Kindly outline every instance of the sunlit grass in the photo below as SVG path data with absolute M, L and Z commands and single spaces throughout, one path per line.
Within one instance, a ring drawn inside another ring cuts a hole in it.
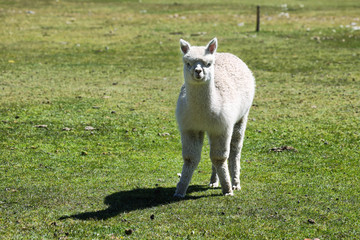
M 0 2 L 0 234 L 5 239 L 120 239 L 124 238 L 153 239 L 163 238 L 228 239 L 353 239 L 359 236 L 359 181 L 360 131 L 358 126 L 360 106 L 360 56 L 359 5 L 358 1 L 287 1 L 286 6 L 275 1 L 244 2 L 230 1 L 177 1 L 29 1 L 16 0 Z M 219 51 L 234 53 L 244 60 L 253 72 L 257 81 L 256 97 L 251 111 L 242 158 L 242 190 L 230 198 L 221 196 L 221 190 L 207 188 L 211 171 L 208 145 L 204 146 L 202 160 L 193 178 L 187 198 L 181 201 L 172 198 L 182 165 L 180 140 L 174 116 L 177 95 L 183 81 L 179 41 L 181 37 L 196 45 L 203 45 L 215 36 L 219 38 Z M 255 13 L 257 4 L 261 5 L 261 26 L 259 34 L 255 32 Z M 284 149 L 277 152 L 271 149 Z

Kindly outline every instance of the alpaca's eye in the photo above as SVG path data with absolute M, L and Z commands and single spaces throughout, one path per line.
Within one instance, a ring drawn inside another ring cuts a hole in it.
M 209 63 L 205 66 L 208 67 L 212 66 L 211 65 L 211 63 Z
M 192 64 L 188 63 L 186 64 L 189 69 L 191 66 L 191 65 Z

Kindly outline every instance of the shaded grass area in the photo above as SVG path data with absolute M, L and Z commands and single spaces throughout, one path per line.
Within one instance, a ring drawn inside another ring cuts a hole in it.
M 359 175 L 360 135 L 359 124 L 360 98 L 359 45 L 360 32 L 353 27 L 360 26 L 358 1 L 301 1 L 288 1 L 286 7 L 274 1 L 259 2 L 262 7 L 261 33 L 255 33 L 255 6 L 259 3 L 228 1 L 200 1 L 194 5 L 191 0 L 178 3 L 166 1 L 18 1 L 0 2 L 0 190 L 0 233 L 6 239 L 58 238 L 87 239 L 154 239 L 158 238 L 233 239 L 319 238 L 324 239 L 353 239 L 359 237 Z M 178 92 L 183 80 L 178 41 L 183 38 L 196 45 L 206 44 L 215 35 L 219 40 L 219 51 L 235 53 L 247 63 L 257 79 L 256 98 L 250 116 L 242 160 L 242 190 L 230 198 L 223 197 L 220 190 L 207 188 L 211 171 L 208 145 L 204 146 L 203 159 L 194 175 L 188 196 L 183 200 L 172 198 L 182 165 L 180 140 L 175 121 L 174 112 Z M 280 13 L 290 13 L 288 18 Z

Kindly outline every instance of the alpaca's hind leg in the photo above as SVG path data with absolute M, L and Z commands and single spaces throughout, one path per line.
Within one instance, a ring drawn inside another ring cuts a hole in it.
M 226 195 L 233 195 L 230 179 L 229 171 L 227 161 L 229 154 L 230 142 L 231 138 L 231 134 L 226 133 L 223 135 L 209 135 L 210 145 L 210 157 L 213 165 L 219 178 L 223 194 Z
M 217 188 L 219 185 L 219 179 L 217 174 L 216 169 L 214 165 L 212 165 L 212 172 L 210 180 L 210 182 L 209 186 L 213 188 Z
M 231 178 L 232 186 L 234 190 L 239 190 L 241 189 L 240 182 L 240 168 L 241 170 L 240 164 L 241 152 L 243 144 L 247 121 L 248 117 L 248 112 L 239 122 L 235 124 L 233 131 L 233 133 L 230 146 L 229 167 Z
M 177 188 L 174 197 L 184 197 L 192 177 L 194 171 L 197 167 L 199 163 L 201 156 L 201 151 L 203 143 L 204 137 L 204 132 L 193 132 L 187 131 L 181 133 L 182 149 L 183 158 L 184 162 L 182 171 L 179 183 L 177 184 Z

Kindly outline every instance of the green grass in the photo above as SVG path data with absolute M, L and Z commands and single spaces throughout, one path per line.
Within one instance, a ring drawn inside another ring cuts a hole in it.
M 0 2 L 0 237 L 6 239 L 267 239 L 355 239 L 360 237 L 360 189 L 359 185 L 360 133 L 360 31 L 352 28 L 360 25 L 358 1 L 287 1 L 287 9 L 281 6 L 286 2 L 268 1 L 199 1 L 195 4 L 190 1 L 117 1 L 113 0 L 73 1 L 18 0 Z M 222 197 L 220 189 L 207 188 L 211 170 L 208 145 L 203 148 L 203 158 L 193 178 L 187 197 L 183 201 L 172 198 L 182 165 L 180 140 L 174 115 L 178 91 L 183 82 L 179 38 L 183 38 L 194 44 L 204 45 L 215 36 L 219 38 L 219 51 L 234 53 L 244 60 L 254 72 L 257 82 L 256 98 L 250 116 L 242 157 L 242 190 L 233 197 Z M 255 33 L 255 11 L 258 4 L 262 5 L 261 32 Z M 297 151 L 273 152 L 272 147 L 293 146 Z M 290 14 L 289 18 L 278 16 L 282 11 Z M 95 130 L 84 130 L 91 125 Z

